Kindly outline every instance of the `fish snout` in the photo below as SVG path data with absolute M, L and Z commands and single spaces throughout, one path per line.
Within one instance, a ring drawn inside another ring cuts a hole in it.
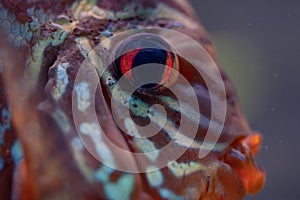
M 225 156 L 225 163 L 229 164 L 233 169 L 240 177 L 247 193 L 252 194 L 258 193 L 263 187 L 265 183 L 265 174 L 264 170 L 259 167 L 256 163 L 253 157 L 258 152 L 261 145 L 262 139 L 260 134 L 256 133 L 249 135 L 240 140 L 232 147 L 228 151 Z

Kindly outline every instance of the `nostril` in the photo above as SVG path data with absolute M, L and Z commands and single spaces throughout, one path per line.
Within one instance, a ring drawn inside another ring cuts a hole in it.
M 252 154 L 252 155 L 256 155 L 260 148 L 261 147 L 262 139 L 261 135 L 259 133 L 255 133 L 255 134 L 250 135 L 243 139 L 242 142 L 243 145 L 249 147 Z

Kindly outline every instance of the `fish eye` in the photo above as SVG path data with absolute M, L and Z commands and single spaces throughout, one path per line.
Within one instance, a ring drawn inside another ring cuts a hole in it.
M 115 60 L 114 67 L 118 77 L 124 76 L 128 82 L 132 85 L 140 85 L 137 91 L 142 93 L 147 94 L 160 91 L 172 85 L 176 80 L 178 76 L 179 66 L 177 55 L 176 55 L 168 42 L 163 39 L 155 34 L 145 33 L 140 33 L 127 38 L 122 42 L 120 44 L 114 54 Z M 143 65 L 143 70 L 134 70 L 135 68 Z M 145 80 L 149 80 L 151 79 L 150 83 L 144 84 Z

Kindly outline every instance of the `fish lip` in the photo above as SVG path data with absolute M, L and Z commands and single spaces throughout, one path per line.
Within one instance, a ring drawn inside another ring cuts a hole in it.
M 224 156 L 224 162 L 229 165 L 230 165 L 233 170 L 238 174 L 243 183 L 245 189 L 248 194 L 255 194 L 262 190 L 265 184 L 265 176 L 266 178 L 265 172 L 261 167 L 256 164 L 254 157 L 258 152 L 260 148 L 262 141 L 262 136 L 258 133 L 252 133 L 239 139 L 232 144 L 226 152 Z

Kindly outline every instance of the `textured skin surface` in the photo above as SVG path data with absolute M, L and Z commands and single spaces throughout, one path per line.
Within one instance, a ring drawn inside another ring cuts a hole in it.
M 86 51 L 93 48 L 105 39 L 125 30 L 142 28 L 150 26 L 174 29 L 190 36 L 203 45 L 212 58 L 216 60 L 215 54 L 208 35 L 197 21 L 188 4 L 170 0 L 162 1 L 111 1 L 107 0 L 73 1 L 69 0 L 59 1 L 42 1 L 0 0 L 0 25 L 1 29 L 0 50 L 0 68 L 1 72 L 0 99 L 1 118 L 0 123 L 0 199 L 175 199 L 217 199 L 236 200 L 241 199 L 248 193 L 257 193 L 264 185 L 264 174 L 256 165 L 252 157 L 257 153 L 261 140 L 259 134 L 252 133 L 241 112 L 234 88 L 224 72 L 220 69 L 226 87 L 227 113 L 225 124 L 219 143 L 225 145 L 221 148 L 213 150 L 205 159 L 199 159 L 198 155 L 199 149 L 195 148 L 188 149 L 183 155 L 170 166 L 157 171 L 141 174 L 126 173 L 111 169 L 98 162 L 82 145 L 76 133 L 72 112 L 72 91 L 84 91 L 84 84 L 74 86 L 74 80 L 79 67 L 86 57 Z M 110 87 L 108 81 L 102 80 L 102 89 L 98 87 L 96 109 L 99 122 L 105 124 L 105 134 L 124 149 L 143 153 L 143 145 L 124 134 L 114 124 L 107 102 L 110 97 Z M 194 72 L 186 61 L 180 59 L 180 72 L 190 79 L 199 100 L 202 115 L 210 117 L 210 104 L 209 95 L 202 78 L 194 75 Z M 140 102 L 152 103 L 158 102 L 166 107 L 170 107 L 170 102 L 153 95 L 148 100 L 139 95 L 134 102 L 138 108 L 131 107 L 137 121 L 144 122 L 143 111 L 139 110 Z M 151 139 L 152 144 L 159 146 L 170 141 L 163 130 L 159 136 Z M 196 139 L 201 141 L 206 132 L 208 123 L 200 124 Z M 137 168 L 142 164 L 130 157 L 117 161 L 127 163 Z M 96 131 L 90 122 L 82 123 L 84 130 Z M 170 108 L 173 122 L 179 119 L 175 111 Z M 118 156 L 110 151 L 112 158 Z

